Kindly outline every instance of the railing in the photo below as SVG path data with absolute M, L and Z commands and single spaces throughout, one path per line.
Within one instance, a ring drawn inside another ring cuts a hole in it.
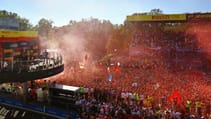
M 56 57 L 52 57 L 44 56 L 40 55 L 40 57 L 32 60 L 13 60 L 9 62 L 7 61 L 0 61 L 0 71 L 3 72 L 24 72 L 22 71 L 27 72 L 34 72 L 42 70 L 46 70 L 58 67 L 62 65 L 63 65 L 63 59 L 61 55 L 57 54 L 57 56 Z
M 65 119 L 68 115 L 71 116 L 73 115 L 69 115 L 69 113 L 65 111 L 60 109 L 56 109 L 44 106 L 34 104 L 32 105 L 33 104 L 30 105 L 21 101 L 11 99 L 7 98 L 0 97 L 0 100 L 1 106 L 7 106 L 12 108 L 16 110 L 19 110 L 20 113 L 22 109 L 22 112 L 29 113 L 33 113 L 38 115 L 42 117 L 54 118 L 61 119 Z M 74 115 L 76 115 L 75 113 Z

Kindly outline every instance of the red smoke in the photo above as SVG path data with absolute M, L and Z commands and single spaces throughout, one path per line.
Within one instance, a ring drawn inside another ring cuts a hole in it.
M 205 51 L 206 51 L 206 57 L 211 60 L 211 40 L 210 42 L 211 34 L 211 24 L 210 22 L 206 22 L 200 21 L 202 22 L 193 23 L 189 23 L 189 27 L 187 31 L 185 32 L 188 34 L 194 35 L 196 38 L 199 48 Z

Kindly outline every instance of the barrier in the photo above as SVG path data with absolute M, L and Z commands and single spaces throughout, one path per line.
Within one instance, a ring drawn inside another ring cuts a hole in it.
M 67 112 L 62 110 L 50 108 L 49 107 L 34 105 L 29 105 L 24 103 L 20 101 L 10 99 L 6 98 L 4 98 L 0 97 L 0 103 L 4 103 L 7 104 L 12 105 L 23 108 L 27 110 L 37 111 L 38 112 L 49 115 L 56 116 L 62 118 L 66 118 L 67 116 L 74 117 L 77 115 L 75 112 Z

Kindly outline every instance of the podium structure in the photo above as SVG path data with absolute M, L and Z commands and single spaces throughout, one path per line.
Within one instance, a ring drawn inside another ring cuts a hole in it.
M 64 69 L 63 59 L 61 54 L 57 51 L 56 50 L 42 49 L 40 46 L 40 42 L 38 36 L 38 32 L 36 31 L 24 31 L 4 30 L 0 30 L 0 83 L 11 82 L 24 82 L 32 80 L 40 79 L 55 75 L 63 71 Z

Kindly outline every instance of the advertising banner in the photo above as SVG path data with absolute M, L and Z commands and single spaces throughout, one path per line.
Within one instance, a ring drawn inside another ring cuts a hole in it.
M 10 18 L 2 18 L 1 16 L 0 21 L 0 29 L 9 29 L 16 30 L 20 27 L 19 23 L 16 19 Z
M 36 31 L 14 31 L 4 30 L 0 30 L 0 37 L 9 38 L 25 37 L 38 37 L 38 32 Z
M 182 21 L 186 20 L 186 14 L 163 14 L 159 15 L 137 15 L 127 16 L 127 21 L 149 21 L 147 22 L 154 21 Z
M 209 13 L 197 13 L 199 14 L 195 13 L 197 14 L 188 14 L 187 17 L 188 20 L 195 19 L 210 19 L 211 18 L 211 14 Z

